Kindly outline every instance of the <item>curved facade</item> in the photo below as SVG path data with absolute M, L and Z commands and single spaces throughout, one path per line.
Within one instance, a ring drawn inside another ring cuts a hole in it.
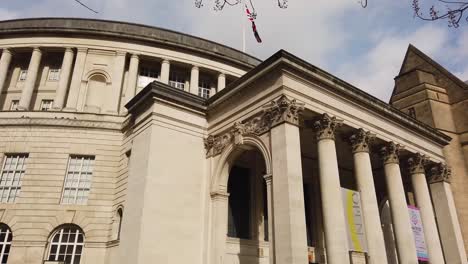
M 0 235 L 4 234 L 0 252 L 2 263 L 34 264 L 45 263 L 196 263 L 203 264 L 298 263 L 417 263 L 418 257 L 410 220 L 411 212 L 419 212 L 426 242 L 426 256 L 433 263 L 466 263 L 465 252 L 445 159 L 450 137 L 331 75 L 284 51 L 279 51 L 264 62 L 228 47 L 195 37 L 147 26 L 119 22 L 83 19 L 50 18 L 0 21 L 0 154 L 3 161 L 0 182 Z M 349 207 L 341 198 L 344 193 L 351 195 L 359 205 Z

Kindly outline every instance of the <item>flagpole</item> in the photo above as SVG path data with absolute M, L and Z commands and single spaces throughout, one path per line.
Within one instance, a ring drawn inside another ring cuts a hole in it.
M 242 1 L 241 5 L 242 27 L 242 50 L 245 54 L 246 50 L 246 35 L 245 22 L 246 24 L 244 5 L 245 7 L 245 3 L 246 2 Z

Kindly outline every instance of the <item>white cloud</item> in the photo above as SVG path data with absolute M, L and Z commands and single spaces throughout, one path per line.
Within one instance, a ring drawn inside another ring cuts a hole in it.
M 0 19 L 9 19 L 18 17 L 59 16 L 87 17 L 127 21 L 167 28 L 198 36 L 239 49 L 242 49 L 242 23 L 246 23 L 247 52 L 264 60 L 280 49 L 284 49 L 382 99 L 388 102 L 393 86 L 393 78 L 397 75 L 409 42 L 417 47 L 463 79 L 468 79 L 468 50 L 466 46 L 468 39 L 467 24 L 456 30 L 448 28 L 445 21 L 438 23 L 424 22 L 413 18 L 410 3 L 403 1 L 369 1 L 369 7 L 363 10 L 357 0 L 290 0 L 288 9 L 277 8 L 276 0 L 253 0 L 259 16 L 256 22 L 260 35 L 264 41 L 261 45 L 256 43 L 244 12 L 240 6 L 226 8 L 221 13 L 212 10 L 214 0 L 206 0 L 205 7 L 200 9 L 194 7 L 194 0 L 85 0 L 86 4 L 99 11 L 99 14 L 94 14 L 79 6 L 74 1 L 52 0 L 25 0 L 13 2 L 8 7 L 0 8 Z
M 400 68 L 409 43 L 414 45 L 426 54 L 436 55 L 443 50 L 447 42 L 447 38 L 445 30 L 432 24 L 428 24 L 415 31 L 408 34 L 400 34 L 394 33 L 383 36 L 374 46 L 374 47 L 354 60 L 343 65 L 339 71 L 344 78 L 367 92 L 385 101 L 389 100 L 394 84 L 393 78 L 398 74 Z

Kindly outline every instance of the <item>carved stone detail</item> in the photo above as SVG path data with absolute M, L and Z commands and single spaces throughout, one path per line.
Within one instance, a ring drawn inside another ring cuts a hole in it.
M 281 95 L 281 96 L 277 101 L 272 101 L 268 104 L 263 107 L 263 117 L 269 126 L 269 127 L 273 127 L 284 122 L 287 122 L 295 125 L 299 125 L 299 117 L 300 113 L 304 110 L 304 104 L 296 101 L 295 99 L 288 99 L 285 95 Z
M 399 153 L 403 148 L 402 146 L 393 142 L 388 142 L 388 143 L 384 145 L 381 149 L 381 153 L 384 164 L 394 163 L 399 164 Z
M 335 129 L 342 125 L 343 120 L 339 120 L 335 117 L 332 117 L 325 113 L 313 122 L 313 127 L 316 133 L 317 140 L 330 139 L 334 140 L 335 138 Z
M 286 122 L 297 125 L 299 124 L 299 115 L 304 108 L 304 104 L 300 103 L 295 100 L 291 100 L 283 95 L 278 99 L 271 102 L 263 107 L 263 110 L 260 116 L 255 117 L 243 122 L 235 122 L 232 128 L 224 134 L 215 136 L 209 135 L 204 141 L 207 157 L 219 155 L 230 143 L 237 145 L 243 144 L 243 137 L 247 135 L 253 135 L 257 136 L 269 131 L 273 127 L 284 122 Z
M 444 163 L 438 163 L 430 167 L 428 176 L 429 178 L 429 183 L 445 182 L 450 183 L 451 183 L 451 168 Z
M 409 166 L 410 174 L 424 174 L 425 172 L 425 166 L 428 164 L 429 160 L 426 156 L 419 153 L 416 153 L 409 158 L 408 161 Z
M 352 149 L 352 153 L 363 152 L 369 152 L 369 145 L 373 142 L 375 138 L 375 134 L 372 134 L 371 132 L 363 130 L 364 129 L 359 129 L 349 137 L 349 141 L 351 145 Z

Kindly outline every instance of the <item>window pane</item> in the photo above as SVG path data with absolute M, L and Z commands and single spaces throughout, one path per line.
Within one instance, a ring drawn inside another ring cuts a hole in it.
M 7 155 L 4 157 L 4 162 L 1 174 L 0 185 L 0 196 L 2 202 L 15 202 L 16 197 L 19 195 L 21 189 L 22 179 L 25 172 L 27 160 L 28 155 L 24 154 Z
M 86 156 L 71 156 L 69 160 L 68 171 L 65 181 L 63 195 L 62 199 L 62 203 L 66 203 L 85 204 L 88 196 L 90 187 L 91 187 L 92 175 L 94 164 L 94 157 Z

